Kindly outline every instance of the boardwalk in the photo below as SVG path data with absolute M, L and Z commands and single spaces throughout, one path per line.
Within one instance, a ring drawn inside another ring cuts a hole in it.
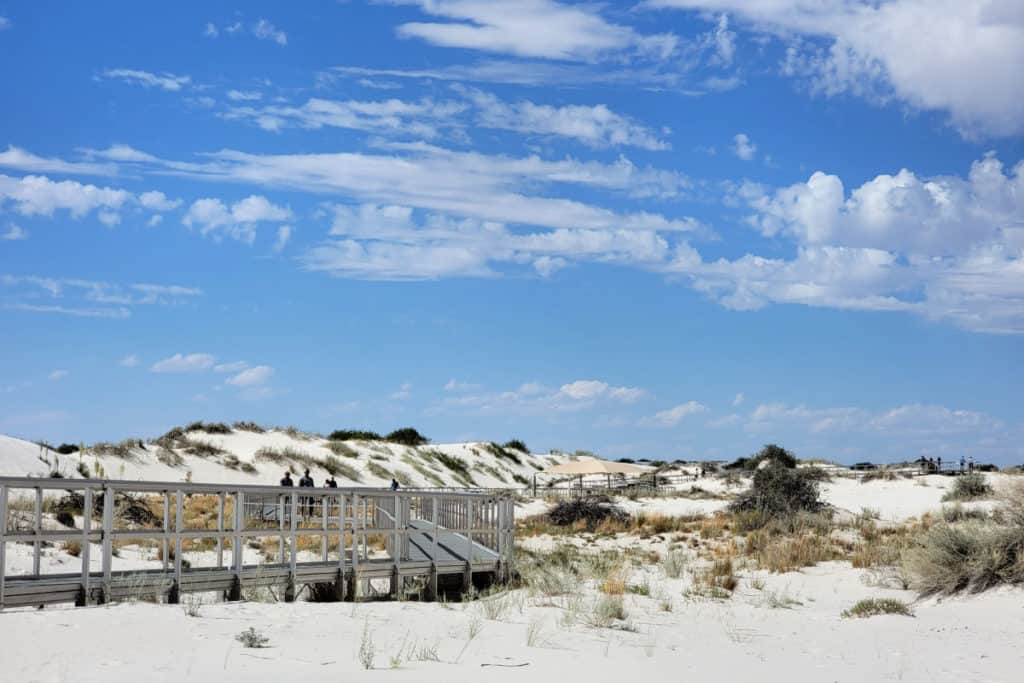
M 439 582 L 466 587 L 477 577 L 499 578 L 508 572 L 513 556 L 513 510 L 510 498 L 496 494 L 360 489 L 317 489 L 183 483 L 45 479 L 0 477 L 0 588 L 0 608 L 68 602 L 80 605 L 149 596 L 175 602 L 186 592 L 222 591 L 229 599 L 239 599 L 244 589 L 274 586 L 290 601 L 307 585 L 334 591 L 339 599 L 354 599 L 384 592 L 391 594 L 415 592 L 427 600 L 438 594 Z M 74 573 L 50 573 L 42 566 L 42 549 L 49 543 L 78 549 L 81 569 Z M 7 554 L 16 543 L 31 548 L 31 570 L 17 574 L 5 571 Z M 132 568 L 120 555 L 121 548 L 148 549 L 156 556 L 143 568 Z

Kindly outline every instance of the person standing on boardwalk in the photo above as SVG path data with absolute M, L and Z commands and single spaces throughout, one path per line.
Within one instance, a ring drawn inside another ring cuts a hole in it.
M 284 477 L 280 481 L 280 486 L 285 487 L 293 487 L 294 483 L 291 477 L 291 472 L 286 470 Z
M 399 485 L 398 481 L 394 478 L 392 478 L 390 486 L 390 490 L 394 492 L 398 490 L 399 489 Z
M 299 486 L 305 488 L 314 488 L 314 482 L 310 474 L 309 469 L 306 469 L 303 477 L 299 481 Z M 313 497 L 307 496 L 301 501 L 306 515 L 309 516 L 313 514 Z
M 337 481 L 332 474 L 325 482 L 325 486 L 328 488 L 337 488 L 338 486 Z

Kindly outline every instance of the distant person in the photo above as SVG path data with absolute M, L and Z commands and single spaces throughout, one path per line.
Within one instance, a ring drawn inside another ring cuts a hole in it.
M 285 487 L 291 487 L 295 485 L 291 477 L 291 471 L 286 471 L 285 475 L 280 481 L 280 486 Z
M 968 464 L 969 472 L 973 472 L 974 470 L 975 465 L 974 464 L 973 455 L 971 455 L 970 457 L 969 455 L 969 460 Z
M 299 481 L 299 487 L 306 488 L 314 488 L 314 482 L 310 474 L 309 469 L 305 469 L 304 476 Z M 306 515 L 311 516 L 313 512 L 314 502 L 312 496 L 305 496 L 301 502 L 303 506 Z
M 325 486 L 328 488 L 338 488 L 337 481 L 332 474 L 325 482 Z
M 392 478 L 390 486 L 390 491 L 394 492 L 398 491 L 399 487 L 399 485 L 398 481 L 394 478 Z
M 938 457 L 936 460 L 937 467 L 937 471 L 941 474 L 942 468 L 942 458 Z
M 935 471 L 935 463 L 933 458 L 929 457 L 928 460 L 928 466 L 929 472 L 934 473 Z
M 959 464 L 959 468 L 961 473 L 965 472 L 966 466 L 966 458 L 963 456 L 961 456 Z

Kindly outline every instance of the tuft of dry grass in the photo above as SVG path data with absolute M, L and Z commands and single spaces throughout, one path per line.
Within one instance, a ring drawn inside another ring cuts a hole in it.
M 869 598 L 861 600 L 850 608 L 842 612 L 843 618 L 864 618 L 887 614 L 914 617 L 913 612 L 909 605 L 898 600 L 890 599 Z

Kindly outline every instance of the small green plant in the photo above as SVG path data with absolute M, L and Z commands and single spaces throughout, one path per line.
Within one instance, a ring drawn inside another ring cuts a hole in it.
M 357 655 L 360 663 L 366 671 L 373 668 L 376 655 L 376 649 L 368 622 L 365 622 Z
M 235 639 L 247 648 L 263 648 L 268 647 L 269 639 L 253 627 L 249 627 L 248 629 L 236 635 Z
M 686 567 L 686 557 L 685 552 L 678 550 L 669 550 L 663 557 L 661 561 L 661 567 L 666 577 L 676 579 L 682 576 Z
M 983 474 L 975 472 L 961 475 L 956 480 L 953 486 L 942 498 L 943 501 L 967 501 L 990 497 L 993 493 L 992 487 L 988 485 Z
M 421 434 L 416 429 L 409 427 L 398 429 L 393 431 L 387 435 L 386 440 L 392 442 L 414 447 L 424 445 L 429 443 L 429 439 Z
M 913 617 L 913 612 L 909 605 L 898 600 L 883 598 L 870 598 L 861 600 L 850 608 L 842 612 L 843 618 L 864 618 L 887 614 Z
M 348 441 L 352 440 L 363 441 L 378 441 L 383 440 L 382 436 L 376 432 L 363 430 L 354 430 L 345 429 L 341 430 L 335 430 L 328 435 L 328 439 L 332 441 Z

